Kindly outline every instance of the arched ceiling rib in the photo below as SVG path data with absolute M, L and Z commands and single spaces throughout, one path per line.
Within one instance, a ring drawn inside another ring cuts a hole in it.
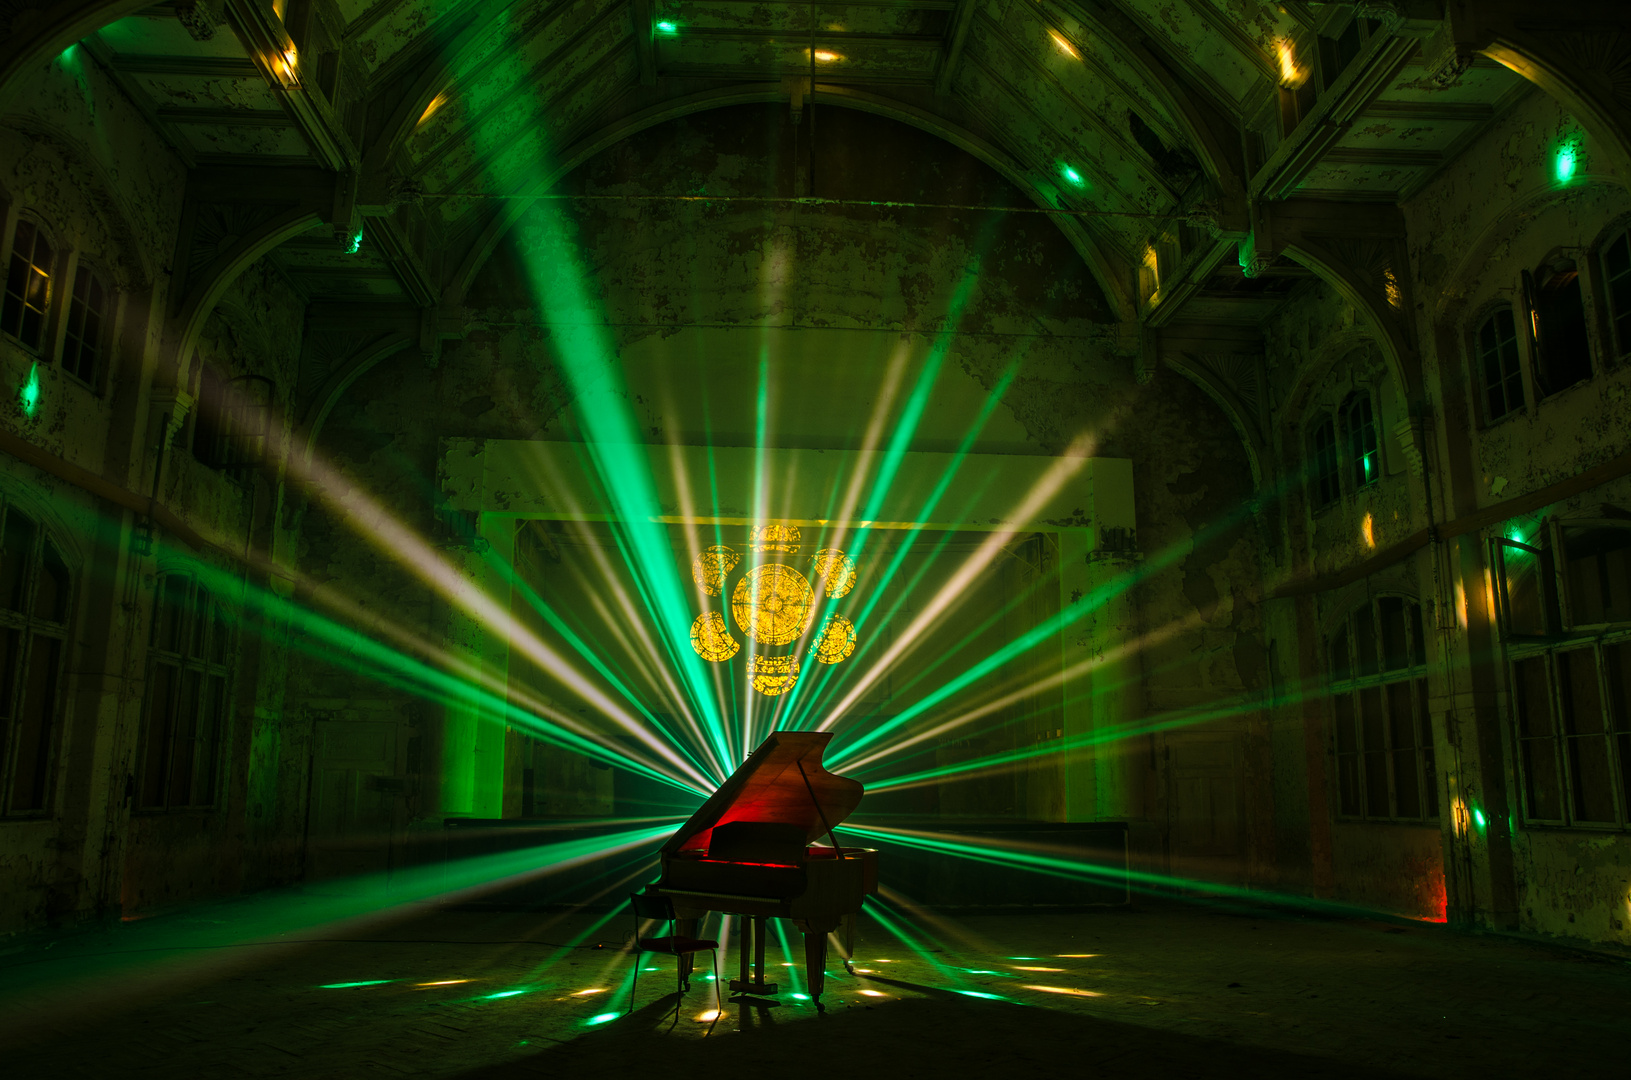
M 326 297 L 432 306 L 513 210 L 512 203 L 605 131 L 700 100 L 772 93 L 807 100 L 813 32 L 817 108 L 861 102 L 972 146 L 1042 205 L 1087 212 L 1067 229 L 1099 276 L 1118 280 L 1110 292 L 1129 297 L 1153 249 L 1161 250 L 1161 296 L 1144 299 L 1149 326 L 1167 326 L 1188 296 L 1226 297 L 1233 239 L 1248 234 L 1250 199 L 1396 200 L 1417 189 L 1519 94 L 1517 77 L 1486 62 L 1461 65 L 1459 78 L 1438 89 L 1417 45 L 1435 31 L 1433 19 L 1405 19 L 1402 5 L 1247 0 L 286 0 L 62 0 L 47 8 L 67 32 L 102 25 L 82 41 L 192 168 L 273 165 L 335 174 L 335 237 L 366 232 L 354 283 L 322 253 L 321 229 L 277 253 L 292 281 Z M 1299 65 L 1320 67 L 1318 103 L 1296 132 L 1285 128 L 1276 43 L 1295 38 Z M 1369 27 L 1349 73 L 1329 72 L 1311 60 L 1360 22 Z M 9 52 L 43 49 L 36 33 L 0 46 L 0 90 L 13 88 Z M 1186 222 L 1222 227 L 1221 238 L 1179 228 Z M 287 41 L 293 69 L 267 51 Z

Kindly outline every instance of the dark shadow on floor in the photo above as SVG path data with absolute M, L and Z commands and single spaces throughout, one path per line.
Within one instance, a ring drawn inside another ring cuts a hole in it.
M 781 1080 L 859 1073 L 892 1077 L 932 1077 L 1037 1075 L 1101 1078 L 1200 1077 L 1262 1077 L 1381 1078 L 1406 1075 L 1356 1067 L 1317 1057 L 1251 1047 L 1097 1018 L 991 1001 L 965 1001 L 949 995 L 945 999 L 900 1001 L 871 1006 L 837 1006 L 824 1017 L 781 1023 L 761 1014 L 752 1028 L 734 1032 L 735 1016 L 728 1016 L 710 1038 L 670 1034 L 665 1024 L 653 1029 L 643 1009 L 628 1023 L 611 1023 L 525 1059 L 457 1074 L 456 1080 L 498 1080 L 550 1076 L 626 1076 L 679 1077 L 772 1075 Z

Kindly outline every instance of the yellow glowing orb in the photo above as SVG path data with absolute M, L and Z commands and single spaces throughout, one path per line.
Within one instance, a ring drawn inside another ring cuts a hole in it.
M 818 635 L 814 650 L 817 661 L 828 664 L 836 664 L 843 661 L 853 653 L 855 646 L 855 630 L 851 620 L 841 615 L 832 615 L 824 622 Z
M 792 689 L 798 680 L 799 668 L 796 658 L 791 656 L 773 657 L 750 655 L 748 665 L 753 689 L 766 696 L 778 696 Z
M 741 557 L 729 547 L 714 545 L 693 559 L 692 568 L 694 581 L 709 596 L 720 595 L 727 575 L 737 567 Z
M 856 580 L 855 560 L 838 549 L 826 548 L 817 551 L 812 558 L 811 574 L 818 580 L 824 579 L 823 586 L 826 597 L 837 598 L 844 596 L 854 587 Z
M 709 611 L 697 617 L 691 628 L 691 642 L 694 650 L 702 659 L 714 662 L 721 662 L 731 659 L 739 651 L 740 645 L 731 635 L 723 615 L 717 612 Z
M 805 577 L 792 567 L 777 563 L 768 563 L 756 567 L 741 578 L 733 591 L 731 606 L 738 626 L 754 640 L 767 645 L 785 645 L 797 639 L 807 626 L 811 615 L 812 589 Z

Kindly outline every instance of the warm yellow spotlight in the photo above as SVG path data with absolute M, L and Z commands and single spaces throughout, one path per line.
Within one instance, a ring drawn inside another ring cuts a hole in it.
M 605 988 L 589 988 L 591 989 L 579 990 L 570 996 L 587 996 L 605 992 Z
M 1367 513 L 1364 517 L 1362 523 L 1361 530 L 1363 538 L 1368 548 L 1373 549 L 1376 547 L 1376 543 L 1374 533 L 1374 521 L 1372 513 Z
M 824 63 L 830 63 L 842 61 L 844 58 L 842 54 L 829 50 L 823 50 L 819 49 L 814 52 L 814 57 L 816 61 Z
M 1074 59 L 1081 60 L 1081 55 L 1075 46 L 1065 36 L 1051 29 L 1047 32 L 1060 51 Z
M 865 989 L 856 991 L 858 994 L 871 997 L 882 997 L 887 996 L 883 993 L 875 990 Z
M 423 126 L 446 102 L 448 94 L 444 91 L 436 96 L 427 106 L 418 120 L 416 126 Z
M 1036 972 L 1048 972 L 1052 973 L 1066 970 L 1054 967 L 1028 966 L 1023 966 L 1013 965 L 1013 970 Z
M 1056 958 L 1091 958 L 1101 954 L 1056 954 Z
M 473 981 L 469 979 L 455 979 L 451 980 L 446 980 L 431 982 L 416 984 L 420 987 L 429 987 L 461 984 Z
M 699 1014 L 694 1018 L 699 1022 L 711 1022 L 717 1019 L 724 1014 L 718 1010 L 711 1010 Z
M 1286 37 L 1275 42 L 1280 76 L 1280 85 L 1289 89 L 1299 88 L 1307 79 L 1309 71 L 1297 64 L 1293 43 Z
M 1026 985 L 1023 989 L 1070 996 L 1097 997 L 1104 996 L 1097 992 L 1072 988 L 1037 985 Z
M 285 88 L 292 89 L 299 88 L 300 80 L 298 72 L 298 53 L 296 47 L 291 43 L 284 51 L 273 56 L 271 65 L 280 82 Z

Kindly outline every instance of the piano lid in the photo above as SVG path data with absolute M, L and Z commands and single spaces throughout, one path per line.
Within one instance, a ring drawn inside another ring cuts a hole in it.
M 778 731 L 769 736 L 664 845 L 661 853 L 667 855 L 684 850 L 706 850 L 713 829 L 718 825 L 739 821 L 787 823 L 804 827 L 807 843 L 824 835 L 829 827 L 836 828 L 857 806 L 865 790 L 861 782 L 831 774 L 820 762 L 833 733 Z

